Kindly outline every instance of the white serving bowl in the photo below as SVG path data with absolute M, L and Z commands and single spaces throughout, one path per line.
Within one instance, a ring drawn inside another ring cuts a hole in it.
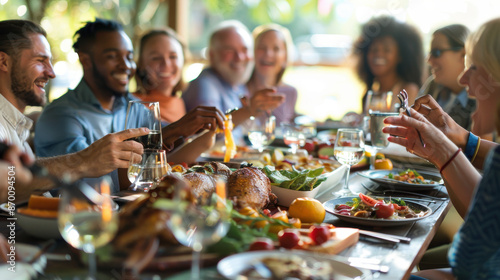
M 272 191 L 278 198 L 278 205 L 288 207 L 296 198 L 303 197 L 317 198 L 333 188 L 336 185 L 340 182 L 344 175 L 346 170 L 346 166 L 342 165 L 330 173 L 326 173 L 327 179 L 314 189 L 310 191 L 300 191 L 283 188 L 276 186 L 271 186 Z
M 57 217 L 55 218 L 49 218 L 39 217 L 23 214 L 18 212 L 15 214 L 18 223 L 25 232 L 37 238 L 46 239 L 61 238 L 58 228 L 58 221 Z

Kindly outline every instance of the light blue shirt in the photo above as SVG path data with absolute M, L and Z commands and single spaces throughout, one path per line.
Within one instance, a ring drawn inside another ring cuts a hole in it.
M 195 80 L 191 81 L 187 89 L 182 95 L 186 108 L 186 113 L 198 106 L 207 106 L 216 107 L 224 113 L 228 110 L 242 107 L 241 98 L 247 94 L 246 87 L 243 85 L 233 86 L 228 83 L 218 74 L 211 68 L 205 68 Z M 243 134 L 240 127 L 236 127 L 233 132 L 234 137 L 240 141 L 242 141 Z
M 78 86 L 73 90 L 69 90 L 66 94 L 45 107 L 36 125 L 34 142 L 36 155 L 40 157 L 47 157 L 77 152 L 86 148 L 107 134 L 122 131 L 125 127 L 125 120 L 128 101 L 137 99 L 130 94 L 123 97 L 116 97 L 111 111 L 103 108 L 85 81 L 82 79 Z M 112 178 L 113 184 L 112 189 L 116 193 L 119 189 L 117 169 L 109 174 Z M 89 179 L 84 180 L 90 184 L 94 184 L 98 179 Z

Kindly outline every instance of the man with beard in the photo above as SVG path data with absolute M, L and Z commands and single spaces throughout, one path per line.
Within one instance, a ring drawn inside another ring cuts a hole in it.
M 5 166 L 6 161 L 11 168 L 16 168 L 18 174 L 25 173 L 20 163 L 29 164 L 33 159 L 33 153 L 26 141 L 33 122 L 23 114 L 26 106 L 40 106 L 45 104 L 46 100 L 44 88 L 48 81 L 55 77 L 51 61 L 52 57 L 45 30 L 37 24 L 24 20 L 8 20 L 0 22 L 0 142 L 4 142 L 3 146 L 9 147 L 18 152 L 4 159 L 2 170 Z M 139 143 L 122 141 L 130 138 L 145 135 L 150 131 L 146 129 L 135 129 L 107 135 L 94 144 L 79 152 L 57 157 L 36 159 L 36 163 L 47 168 L 50 173 L 57 176 L 69 175 L 74 180 L 86 177 L 97 177 L 106 174 L 119 167 L 127 167 L 132 150 L 138 153 L 133 155 L 139 157 L 142 152 L 142 147 Z M 29 184 L 19 185 L 20 180 L 15 183 L 17 200 L 26 199 L 32 192 L 49 190 L 53 187 L 49 181 L 37 180 Z M 0 154 L 7 153 L 2 148 Z
M 132 42 L 123 30 L 122 26 L 114 21 L 96 18 L 94 22 L 88 22 L 75 33 L 76 40 L 73 46 L 78 55 L 83 68 L 83 77 L 78 86 L 47 106 L 40 117 L 35 132 L 35 145 L 37 156 L 50 156 L 74 152 L 84 149 L 105 135 L 124 129 L 128 101 L 137 100 L 128 90 L 129 81 L 135 75 L 136 67 Z M 215 130 L 217 126 L 223 127 L 224 114 L 215 108 L 203 107 L 196 107 L 178 121 L 173 123 L 162 129 L 163 143 L 170 148 L 177 139 L 190 136 L 202 129 L 208 129 Z M 113 182 L 113 191 L 119 191 L 118 171 L 114 170 L 111 175 Z M 124 187 L 127 183 L 122 181 Z
M 251 116 L 255 116 L 266 111 L 272 111 L 284 102 L 284 95 L 276 93 L 275 89 L 267 89 L 261 90 L 252 95 L 247 103 L 248 94 L 245 85 L 251 73 L 251 61 L 253 57 L 253 40 L 248 30 L 240 21 L 230 20 L 221 23 L 215 28 L 210 37 L 208 53 L 209 67 L 203 70 L 197 78 L 191 82 L 182 96 L 188 110 L 200 105 L 214 106 L 225 112 L 231 109 L 240 108 L 231 114 L 234 125 L 239 125 Z M 241 128 L 234 131 L 236 137 L 241 143 L 242 137 Z

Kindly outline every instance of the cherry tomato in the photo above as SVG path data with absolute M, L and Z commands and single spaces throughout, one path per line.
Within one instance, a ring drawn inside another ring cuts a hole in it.
M 295 247 L 299 244 L 300 239 L 299 235 L 297 231 L 292 229 L 284 229 L 286 230 L 281 230 L 278 234 L 278 238 L 280 246 L 287 249 L 291 249 Z
M 317 245 L 320 245 L 326 242 L 327 242 L 330 237 L 330 233 L 329 229 L 325 226 L 311 226 L 309 230 L 309 236 L 313 242 Z
M 363 194 L 361 193 L 360 192 L 359 196 L 362 201 L 369 206 L 375 206 L 375 204 L 379 202 L 380 201 L 378 201 L 371 197 Z
M 248 250 L 250 251 L 265 250 L 274 250 L 274 245 L 272 240 L 268 238 L 263 237 L 261 238 L 257 238 L 250 246 Z
M 271 211 L 269 209 L 266 209 L 262 210 L 262 213 L 267 216 L 270 217 L 271 215 Z
M 374 207 L 377 209 L 376 212 L 376 216 L 379 218 L 387 218 L 393 215 L 394 211 L 394 206 L 392 203 L 388 204 L 386 204 L 382 202 L 377 202 Z

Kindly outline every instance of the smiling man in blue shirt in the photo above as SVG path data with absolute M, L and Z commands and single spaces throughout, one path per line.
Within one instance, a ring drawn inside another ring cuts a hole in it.
M 78 55 L 83 68 L 84 75 L 78 86 L 47 106 L 40 117 L 35 130 L 35 149 L 38 156 L 51 156 L 75 152 L 84 149 L 107 134 L 123 130 L 125 126 L 125 119 L 128 101 L 136 99 L 128 92 L 128 85 L 136 70 L 133 47 L 132 43 L 120 24 L 114 21 L 97 18 L 94 22 L 89 22 L 74 34 L 77 38 L 73 46 Z M 192 135 L 201 129 L 214 129 L 218 126 L 223 127 L 224 115 L 218 109 L 205 107 L 197 107 L 178 121 L 167 126 L 162 129 L 163 142 L 167 147 L 172 146 L 175 140 Z M 110 174 L 113 181 L 113 192 L 119 191 L 118 171 L 114 170 Z

